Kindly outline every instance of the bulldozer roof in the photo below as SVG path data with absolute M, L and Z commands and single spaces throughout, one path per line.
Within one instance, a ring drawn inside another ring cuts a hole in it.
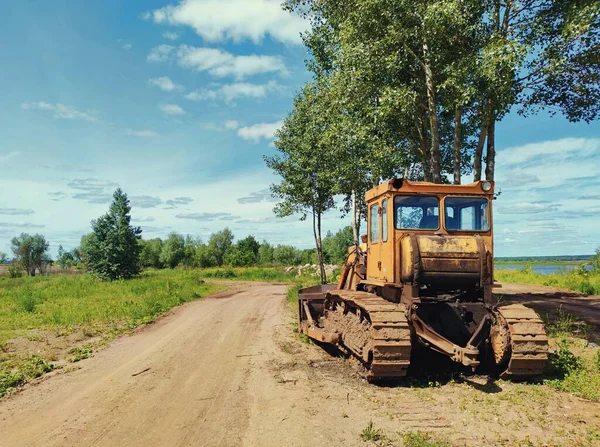
M 377 186 L 366 192 L 366 200 L 369 201 L 389 192 L 397 192 L 417 194 L 456 194 L 479 195 L 493 195 L 494 191 L 494 182 L 480 181 L 464 185 L 444 184 L 439 184 L 428 182 L 411 181 L 400 178 L 393 178 Z

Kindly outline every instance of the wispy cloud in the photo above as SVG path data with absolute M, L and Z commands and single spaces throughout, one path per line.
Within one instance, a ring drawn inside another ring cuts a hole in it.
M 279 0 L 182 0 L 176 5 L 171 4 L 144 14 L 144 18 L 152 20 L 156 23 L 186 26 L 190 27 L 206 41 L 216 42 L 230 40 L 236 42 L 247 40 L 259 43 L 267 36 L 284 43 L 301 44 L 301 32 L 307 30 L 307 22 L 301 18 L 283 10 Z
M 7 208 L 0 208 L 0 215 L 31 215 L 35 212 L 31 209 L 8 208 Z
M 0 227 L 5 228 L 43 228 L 46 226 L 42 224 L 37 224 L 26 222 L 0 222 Z
M 206 72 L 217 78 L 231 77 L 242 79 L 249 76 L 270 73 L 288 74 L 282 58 L 278 56 L 258 55 L 254 54 L 248 55 L 236 55 L 219 49 L 204 47 L 194 47 L 186 45 L 180 45 L 176 52 L 174 47 L 167 45 L 161 45 L 151 50 L 147 60 L 154 62 L 163 62 L 174 56 L 180 66 L 200 72 Z
M 162 112 L 167 115 L 176 116 L 178 116 L 186 114 L 185 110 L 179 106 L 174 104 L 165 104 L 167 105 L 162 105 L 159 107 Z
M 14 151 L 3 155 L 0 155 L 0 164 L 3 164 L 17 157 L 22 153 L 18 151 Z
M 243 98 L 261 98 L 266 96 L 268 92 L 281 90 L 281 86 L 277 83 L 273 81 L 265 84 L 256 84 L 241 82 L 221 85 L 214 88 L 203 89 L 188 93 L 185 97 L 189 100 L 195 101 L 216 100 L 221 100 L 226 102 L 230 102 L 236 99 Z
M 204 221 L 227 220 L 236 219 L 240 216 L 235 216 L 229 213 L 220 212 L 216 213 L 208 213 L 199 213 L 179 214 L 174 217 L 181 219 L 186 219 L 198 221 Z
M 152 138 L 158 136 L 158 133 L 154 131 L 146 130 L 141 130 L 127 129 L 126 132 L 127 135 L 143 138 Z
M 148 80 L 148 85 L 153 87 L 157 87 L 164 91 L 169 91 L 182 90 L 184 86 L 174 83 L 169 77 L 163 76 L 162 77 L 152 78 Z
M 78 192 L 72 195 L 72 199 L 83 200 L 92 204 L 104 204 L 109 203 L 112 199 L 114 189 L 118 187 L 117 183 L 110 181 L 101 180 L 93 178 L 89 178 L 85 179 L 74 179 L 66 185 L 71 188 L 83 192 Z
M 144 195 L 140 196 L 134 196 L 130 197 L 130 202 L 132 207 L 147 208 L 153 208 L 157 207 L 163 203 L 159 197 Z
M 251 192 L 248 196 L 239 198 L 237 200 L 238 203 L 243 204 L 252 204 L 264 202 L 275 202 L 278 200 L 272 196 L 270 189 L 267 188 L 262 190 L 254 192 Z
M 170 45 L 165 44 L 161 44 L 151 50 L 146 59 L 151 62 L 162 62 L 167 61 L 172 53 L 175 49 L 175 47 Z
M 179 39 L 180 37 L 180 33 L 174 32 L 165 32 L 164 34 L 163 32 L 163 37 L 169 40 L 174 41 Z
M 257 124 L 247 127 L 241 127 L 238 131 L 238 136 L 244 139 L 249 141 L 258 142 L 263 138 L 268 140 L 273 139 L 277 130 L 283 125 L 283 121 L 279 121 L 274 123 L 263 123 Z
M 89 111 L 85 112 L 77 110 L 73 107 L 64 105 L 59 103 L 53 104 L 42 102 L 34 102 L 30 103 L 24 103 L 20 106 L 26 110 L 39 110 L 53 113 L 54 118 L 60 119 L 81 120 L 92 122 L 98 121 L 95 112 Z

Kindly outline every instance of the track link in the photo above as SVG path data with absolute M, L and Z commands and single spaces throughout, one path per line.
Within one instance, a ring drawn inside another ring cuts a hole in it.
M 508 378 L 527 378 L 542 375 L 547 364 L 548 358 L 548 338 L 545 331 L 543 322 L 535 311 L 519 304 L 497 308 L 497 312 L 508 331 L 508 338 L 510 342 L 510 355 L 506 369 L 500 376 Z
M 406 315 L 406 309 L 404 305 L 390 302 L 373 294 L 365 292 L 344 290 L 332 290 L 327 294 L 325 304 L 325 312 L 321 319 L 320 324 L 327 330 L 341 334 L 341 344 L 360 360 L 367 369 L 366 378 L 370 380 L 399 378 L 406 376 L 410 364 L 411 346 L 411 331 Z

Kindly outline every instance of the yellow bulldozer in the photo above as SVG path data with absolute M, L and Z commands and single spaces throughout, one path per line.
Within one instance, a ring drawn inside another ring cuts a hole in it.
M 368 380 L 395 379 L 406 375 L 410 365 L 428 350 L 433 350 L 466 367 L 490 370 L 504 377 L 524 379 L 541 375 L 548 360 L 548 340 L 543 323 L 535 311 L 519 304 L 500 306 L 494 304 L 492 203 L 494 196 L 494 183 L 481 181 L 466 185 L 445 185 L 394 178 L 379 185 L 366 193 L 367 210 L 367 234 L 360 245 L 350 248 L 338 284 L 309 287 L 299 291 L 299 330 L 313 339 L 336 346 L 341 351 L 358 359 L 364 367 L 365 375 Z

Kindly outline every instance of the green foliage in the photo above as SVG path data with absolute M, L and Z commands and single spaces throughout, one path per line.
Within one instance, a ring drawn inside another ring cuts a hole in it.
M 56 263 L 62 268 L 68 268 L 77 266 L 80 264 L 79 251 L 77 248 L 70 251 L 65 250 L 62 245 L 59 245 L 58 252 L 58 257 Z
M 71 349 L 67 352 L 73 356 L 67 360 L 72 363 L 75 363 L 88 358 L 93 355 L 93 348 L 89 343 L 84 345 L 76 346 Z
M 185 240 L 183 236 L 173 232 L 168 237 L 163 243 L 159 259 L 160 263 L 165 266 L 171 268 L 177 267 L 185 258 Z
M 494 272 L 495 279 L 500 281 L 527 284 L 545 285 L 587 294 L 600 294 L 600 271 L 594 271 L 588 272 L 584 275 L 578 274 L 577 271 L 560 272 L 548 275 L 544 275 L 528 271 L 496 269 Z
M 130 214 L 131 209 L 127 195 L 118 187 L 113 196 L 113 201 L 107 214 L 92 222 L 93 233 L 82 240 L 81 248 L 84 253 L 86 267 L 93 275 L 103 280 L 129 279 L 140 273 L 140 264 L 139 260 L 140 248 L 138 240 L 141 236 L 141 228 L 130 226 L 131 218 Z
M 370 421 L 360 434 L 361 439 L 366 442 L 376 442 L 381 440 L 385 437 L 381 429 L 376 429 L 372 421 Z
M 559 343 L 557 352 L 550 357 L 550 362 L 556 375 L 561 379 L 573 372 L 581 370 L 583 366 L 581 359 L 574 355 L 570 350 L 568 342 L 563 338 Z
M 101 282 L 89 275 L 59 275 L 31 278 L 0 278 L 0 339 L 6 340 L 14 337 L 22 330 L 36 328 L 56 328 L 93 327 L 104 332 L 111 327 L 124 328 L 151 321 L 157 316 L 173 307 L 186 302 L 195 300 L 213 291 L 218 290 L 219 286 L 204 283 L 201 272 L 190 270 L 150 270 L 143 273 L 138 277 L 127 281 Z
M 225 258 L 225 264 L 238 267 L 255 265 L 257 263 L 260 245 L 252 235 L 240 240 L 227 251 Z
M 160 259 L 161 254 L 163 246 L 163 241 L 159 238 L 147 240 L 141 239 L 138 242 L 141 248 L 140 251 L 140 266 L 143 268 L 162 268 L 163 264 Z
M 429 433 L 418 431 L 420 432 L 408 432 L 403 434 L 402 438 L 403 446 L 408 447 L 452 447 L 452 445 L 449 441 L 437 438 Z
M 273 248 L 273 260 L 276 264 L 283 265 L 297 265 L 301 263 L 302 259 L 300 251 L 295 248 L 295 247 L 287 245 L 279 245 Z
M 334 234 L 329 232 L 323 240 L 323 249 L 325 254 L 325 258 L 327 262 L 340 265 L 345 261 L 349 248 L 354 245 L 352 226 L 347 226 Z
M 9 261 L 8 260 L 7 254 L 1 251 L 0 252 L 0 264 L 5 264 Z
M 225 229 L 217 233 L 212 234 L 209 239 L 208 244 L 208 255 L 214 258 L 216 266 L 222 266 L 224 263 L 226 254 L 233 244 L 233 240 L 234 238 L 233 234 L 229 228 L 225 228 Z
M 22 273 L 23 269 L 19 262 L 13 262 L 9 265 L 8 270 L 8 274 L 10 278 L 18 278 L 20 277 L 24 274 Z
M 258 253 L 258 263 L 263 266 L 272 264 L 274 261 L 274 250 L 273 246 L 266 241 L 263 241 L 259 248 Z
M 32 355 L 18 362 L 8 362 L 0 364 L 0 398 L 10 393 L 16 388 L 23 385 L 27 382 L 53 370 L 55 365 L 36 355 Z
M 26 271 L 29 276 L 35 276 L 37 270 L 43 273 L 45 265 L 50 261 L 47 252 L 49 247 L 49 243 L 45 239 L 43 235 L 37 234 L 32 236 L 26 233 L 22 233 L 21 235 L 12 239 L 11 243 L 16 262 Z

